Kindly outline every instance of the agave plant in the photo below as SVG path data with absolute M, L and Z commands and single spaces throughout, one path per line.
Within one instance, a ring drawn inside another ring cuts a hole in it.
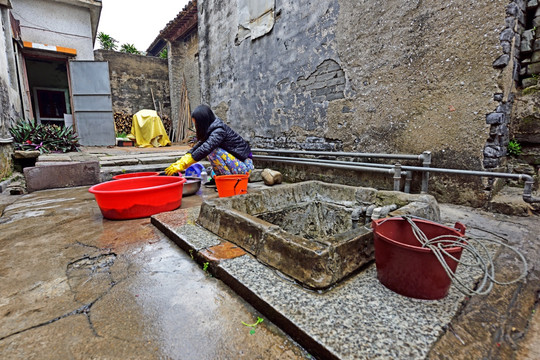
M 16 149 L 21 150 L 37 150 L 41 153 L 58 152 L 64 152 L 79 151 L 79 143 L 78 137 L 71 126 L 67 127 L 63 127 L 56 125 L 43 125 L 32 120 L 28 121 L 20 119 L 11 127 L 10 132 L 14 139 Z

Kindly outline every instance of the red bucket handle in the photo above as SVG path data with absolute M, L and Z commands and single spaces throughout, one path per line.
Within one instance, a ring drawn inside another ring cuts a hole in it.
M 466 227 L 461 223 L 460 222 L 456 222 L 454 226 L 454 228 L 464 236 L 465 234 Z
M 235 195 L 237 195 L 236 190 L 237 185 L 238 185 L 241 180 L 241 178 L 238 178 L 236 184 L 234 186 L 233 190 Z

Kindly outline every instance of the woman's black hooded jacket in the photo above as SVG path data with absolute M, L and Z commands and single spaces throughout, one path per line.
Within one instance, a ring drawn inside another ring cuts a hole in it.
M 214 150 L 219 147 L 235 156 L 239 160 L 243 161 L 251 155 L 251 149 L 249 144 L 238 134 L 220 119 L 217 116 L 214 121 L 209 126 L 206 139 L 198 142 L 187 152 L 191 153 L 194 160 L 199 161 L 205 158 Z

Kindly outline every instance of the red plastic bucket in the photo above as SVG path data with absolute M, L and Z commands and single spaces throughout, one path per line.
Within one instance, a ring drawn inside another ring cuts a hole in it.
M 116 175 L 111 178 L 114 180 L 123 179 L 136 177 L 151 176 L 155 176 L 159 175 L 159 172 L 136 172 L 134 173 L 129 173 Z
M 226 197 L 243 194 L 247 193 L 249 175 L 245 174 L 234 174 L 232 175 L 225 175 L 215 176 L 216 187 L 217 187 L 219 197 Z
M 397 293 L 408 297 L 431 300 L 444 298 L 447 294 L 451 284 L 451 280 L 439 261 L 430 249 L 423 246 L 416 238 L 409 223 L 405 219 L 396 217 L 372 221 L 374 238 L 375 256 L 378 279 L 384 286 Z M 449 227 L 425 220 L 413 219 L 414 222 L 425 235 L 430 239 L 440 236 L 449 235 L 461 237 L 465 235 L 465 226 L 457 222 L 454 229 Z M 459 260 L 462 252 L 462 247 L 445 247 L 447 253 Z M 455 272 L 458 262 L 443 254 L 444 259 L 452 271 Z M 449 237 L 449 242 L 457 239 Z
M 147 176 L 109 181 L 95 185 L 89 188 L 89 192 L 94 194 L 97 203 L 104 217 L 111 220 L 130 219 L 147 217 L 161 212 L 173 210 L 181 206 L 183 185 L 186 181 L 184 177 L 170 176 Z

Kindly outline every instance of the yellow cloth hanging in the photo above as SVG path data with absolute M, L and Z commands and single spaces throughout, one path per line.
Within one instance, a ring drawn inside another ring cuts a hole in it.
M 130 139 L 135 141 L 138 147 L 157 147 L 171 145 L 171 142 L 168 136 L 161 120 L 156 111 L 152 110 L 145 110 L 147 109 L 138 111 L 133 117 L 131 132 L 127 137 Z

